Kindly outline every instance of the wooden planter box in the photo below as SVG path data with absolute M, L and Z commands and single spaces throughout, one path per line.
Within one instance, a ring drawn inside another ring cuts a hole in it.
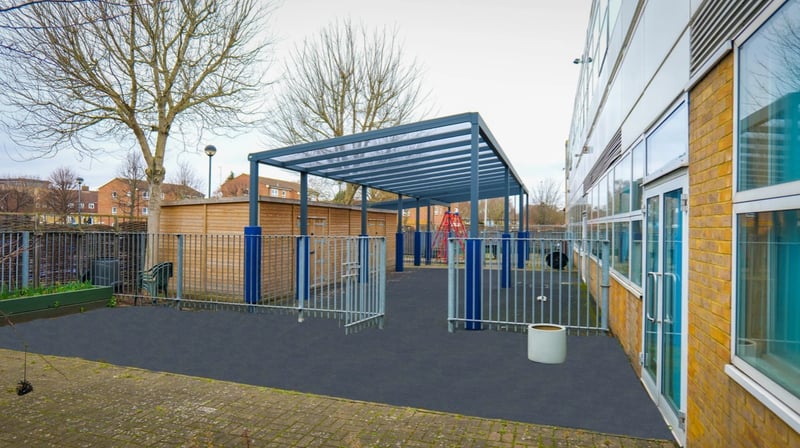
M 113 288 L 110 286 L 97 286 L 90 289 L 63 292 L 10 299 L 0 300 L 0 309 L 6 314 L 10 316 L 27 313 L 95 303 L 100 302 L 106 303 L 113 296 Z

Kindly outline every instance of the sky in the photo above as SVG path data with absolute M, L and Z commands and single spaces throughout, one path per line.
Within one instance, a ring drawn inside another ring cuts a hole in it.
M 336 19 L 348 18 L 371 27 L 396 27 L 406 58 L 415 59 L 423 70 L 422 87 L 430 93 L 423 108 L 432 112 L 424 118 L 435 118 L 467 112 L 479 112 L 529 190 L 545 179 L 563 180 L 564 145 L 568 135 L 580 67 L 571 62 L 582 53 L 591 0 L 413 0 L 283 0 L 272 13 L 269 23 L 275 69 L 268 73 L 268 78 L 276 80 L 289 51 Z M 93 158 L 80 158 L 66 149 L 53 158 L 21 161 L 16 147 L 0 134 L 0 177 L 35 176 L 44 179 L 57 167 L 70 166 L 91 189 L 96 189 L 117 175 L 127 150 L 112 150 L 118 144 L 110 140 L 108 152 Z M 166 157 L 167 179 L 179 160 L 188 160 L 206 189 L 208 174 L 208 157 L 201 151 L 206 144 L 214 144 L 219 150 L 212 160 L 211 183 L 214 190 L 231 171 L 237 174 L 249 172 L 247 154 L 274 148 L 265 146 L 263 136 L 255 132 L 232 139 L 202 135 L 197 150 L 175 151 Z M 260 175 L 295 181 L 297 174 L 261 167 Z

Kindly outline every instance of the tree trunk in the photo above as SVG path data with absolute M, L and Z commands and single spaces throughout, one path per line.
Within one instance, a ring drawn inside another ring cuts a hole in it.
M 162 184 L 164 179 L 165 171 L 162 167 L 158 167 L 150 166 L 146 171 L 147 180 L 149 184 L 149 196 L 147 226 L 148 238 L 145 265 L 145 269 L 149 268 L 157 263 L 158 249 L 157 245 L 158 241 L 155 235 L 160 233 L 160 221 L 162 197 Z

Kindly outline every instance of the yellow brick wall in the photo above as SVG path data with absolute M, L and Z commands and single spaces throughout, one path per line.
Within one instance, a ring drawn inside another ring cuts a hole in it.
M 733 55 L 728 55 L 690 92 L 689 130 L 689 179 L 690 185 L 689 216 L 689 318 L 687 408 L 687 447 L 777 447 L 800 446 L 800 436 L 724 373 L 724 366 L 730 362 L 731 321 L 733 134 Z
M 640 374 L 641 368 L 638 355 L 641 351 L 642 307 L 642 300 L 638 295 L 631 292 L 612 277 L 610 282 L 609 301 L 609 327 L 611 331 L 618 339 L 636 372 Z

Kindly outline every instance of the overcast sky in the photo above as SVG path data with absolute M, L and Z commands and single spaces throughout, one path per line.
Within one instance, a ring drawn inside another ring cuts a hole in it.
M 275 39 L 274 56 L 278 69 L 289 50 L 337 18 L 347 18 L 376 27 L 397 27 L 407 57 L 416 59 L 424 71 L 423 88 L 430 91 L 431 118 L 467 112 L 479 112 L 527 186 L 531 189 L 544 178 L 563 179 L 564 144 L 568 134 L 579 69 L 572 61 L 581 54 L 592 0 L 402 0 L 286 0 L 274 11 L 270 25 Z M 71 166 L 94 190 L 115 176 L 124 156 L 123 152 L 79 160 L 67 151 L 54 158 L 22 162 L 12 160 L 15 149 L 4 142 L 0 155 L 0 177 L 27 175 L 45 178 L 58 166 Z M 219 150 L 213 159 L 212 184 L 214 190 L 232 170 L 237 174 L 248 171 L 247 154 L 271 148 L 262 146 L 263 136 L 253 135 L 230 140 L 204 135 L 199 146 L 212 142 Z M 195 153 L 177 152 L 167 155 L 168 178 L 178 156 L 191 162 L 204 185 L 208 175 L 208 159 L 200 146 Z M 260 174 L 291 179 L 296 175 L 262 169 Z M 277 69 L 271 78 L 281 75 Z

